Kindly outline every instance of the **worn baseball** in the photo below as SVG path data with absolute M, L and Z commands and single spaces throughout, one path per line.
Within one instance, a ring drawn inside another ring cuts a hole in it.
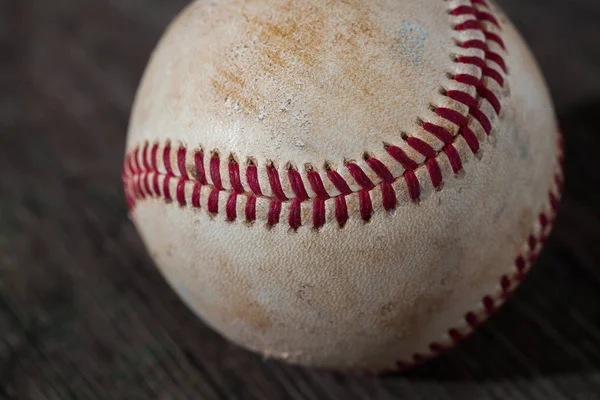
M 153 54 L 141 82 L 131 116 L 123 174 L 125 191 L 132 219 L 154 261 L 174 290 L 205 322 L 231 340 L 268 357 L 325 368 L 383 371 L 418 363 L 453 345 L 494 312 L 530 269 L 551 228 L 561 189 L 561 148 L 558 128 L 546 85 L 528 48 L 497 5 L 487 0 L 204 0 L 191 4 L 173 21 Z

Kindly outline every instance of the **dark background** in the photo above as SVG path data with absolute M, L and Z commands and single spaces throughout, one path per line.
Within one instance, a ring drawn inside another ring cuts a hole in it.
M 459 347 L 405 375 L 383 378 L 354 377 L 287 366 L 275 361 L 266 361 L 225 341 L 195 318 L 170 290 L 154 267 L 128 219 L 120 186 L 120 173 L 128 116 L 134 92 L 148 57 L 166 25 L 187 2 L 181 0 L 0 0 L 0 399 L 8 399 L 440 399 L 600 399 L 600 175 L 597 156 L 600 145 L 600 0 L 499 0 L 530 44 L 549 82 L 566 140 L 566 191 L 554 233 L 531 275 L 501 311 Z

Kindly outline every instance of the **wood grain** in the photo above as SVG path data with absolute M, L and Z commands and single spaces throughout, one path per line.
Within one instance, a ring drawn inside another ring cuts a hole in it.
M 596 155 L 600 142 L 596 120 L 600 107 L 600 2 L 593 0 L 500 0 L 532 47 L 548 79 L 566 137 L 566 192 L 556 228 L 535 270 L 504 308 L 461 346 L 407 374 L 382 378 L 355 377 L 288 366 L 274 361 L 266 361 L 225 341 L 199 320 L 179 301 L 153 266 L 127 217 L 120 184 L 120 167 L 130 106 L 147 58 L 168 22 L 187 2 L 182 0 L 0 0 L 0 339 L 0 399 L 530 399 L 597 399 L 600 388 L 600 177 Z

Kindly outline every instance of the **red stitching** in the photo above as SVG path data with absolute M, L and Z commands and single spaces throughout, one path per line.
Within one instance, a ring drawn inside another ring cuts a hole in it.
M 365 189 L 359 192 L 359 206 L 360 212 L 362 219 L 367 221 L 370 220 L 373 211 L 371 198 L 369 191 Z
M 273 165 L 267 168 L 268 179 L 270 183 L 271 189 L 274 195 L 276 196 L 278 200 L 283 201 L 288 200 L 284 193 L 282 187 L 278 171 Z
M 309 171 L 307 175 L 310 184 L 312 189 L 316 196 L 320 199 L 329 199 L 330 197 L 325 188 L 320 176 L 317 172 L 313 171 Z
M 241 181 L 239 167 L 238 163 L 232 160 L 228 164 L 230 182 L 234 192 L 241 195 L 244 191 Z
M 357 165 L 353 163 L 348 163 L 346 166 L 348 170 L 351 175 L 355 180 L 363 189 L 368 191 L 373 189 L 375 186 L 362 169 Z
M 497 34 L 493 32 L 485 32 L 486 39 L 489 41 L 495 42 L 504 50 L 506 49 L 505 44 L 502 38 Z
M 404 167 L 407 171 L 412 171 L 418 168 L 418 164 L 413 160 L 407 156 L 405 152 L 401 148 L 394 146 L 388 146 L 387 150 L 390 155 Z
M 210 174 L 212 181 L 213 185 L 219 190 L 223 189 L 220 170 L 220 160 L 219 155 L 214 153 L 210 160 Z
M 462 161 L 456 149 L 452 144 L 449 144 L 443 148 L 443 150 L 447 157 L 455 174 L 458 174 L 462 168 Z
M 348 184 L 338 172 L 332 170 L 327 173 L 328 177 L 330 180 L 342 195 L 348 195 L 352 193 L 352 192 Z
M 479 139 L 470 125 L 472 121 L 477 121 L 488 135 L 492 130 L 492 114 L 501 112 L 502 103 L 498 97 L 486 84 L 492 81 L 503 87 L 507 65 L 500 51 L 504 51 L 505 45 L 500 33 L 501 29 L 497 18 L 484 0 L 472 0 L 470 4 L 450 7 L 450 14 L 458 17 L 468 15 L 468 19 L 454 25 L 457 31 L 477 30 L 485 34 L 485 39 L 468 39 L 457 45 L 463 48 L 484 50 L 482 56 L 460 55 L 455 56 L 456 63 L 473 65 L 481 70 L 480 77 L 466 73 L 455 74 L 451 79 L 476 88 L 476 96 L 457 89 L 448 90 L 441 95 L 467 106 L 469 110 L 467 115 L 447 106 L 431 108 L 438 117 L 455 125 L 456 130 L 432 121 L 420 122 L 423 134 L 431 135 L 445 144 L 440 148 L 434 148 L 424 138 L 414 135 L 406 138 L 401 145 L 385 144 L 384 148 L 392 159 L 404 168 L 400 170 L 371 155 L 365 155 L 365 164 L 348 162 L 339 170 L 327 164 L 323 175 L 308 165 L 304 174 L 291 167 L 283 174 L 269 162 L 260 175 L 256 161 L 250 159 L 243 176 L 237 161 L 230 154 L 227 164 L 228 182 L 222 182 L 220 156 L 216 151 L 206 160 L 202 149 L 193 152 L 190 172 L 187 164 L 189 149 L 184 146 L 177 147 L 176 158 L 171 159 L 171 145 L 168 141 L 162 149 L 162 170 L 158 164 L 159 143 L 144 142 L 142 146 L 134 147 L 126 157 L 123 170 L 123 177 L 127 203 L 130 208 L 135 207 L 136 202 L 149 196 L 162 198 L 168 203 L 174 197 L 179 205 L 200 208 L 202 187 L 207 186 L 206 210 L 211 214 L 218 214 L 220 207 L 224 210 L 228 220 L 238 219 L 236 204 L 240 195 L 246 197 L 245 218 L 248 223 L 256 220 L 256 202 L 259 197 L 268 200 L 269 206 L 266 220 L 269 225 L 279 223 L 284 203 L 288 203 L 286 219 L 292 229 L 302 226 L 302 203 L 312 199 L 312 226 L 318 229 L 327 222 L 326 201 L 335 197 L 335 219 L 342 227 L 349 218 L 345 196 L 354 195 L 359 197 L 361 218 L 369 220 L 375 211 L 370 192 L 379 185 L 381 192 L 381 207 L 387 211 L 393 210 L 398 204 L 394 183 L 403 176 L 410 200 L 418 201 L 421 195 L 421 184 L 415 172 L 419 167 L 425 167 L 434 188 L 439 188 L 443 182 L 442 165 L 437 157 L 446 157 L 454 175 L 462 170 L 463 162 L 454 142 L 461 136 L 475 155 L 480 149 Z M 186 197 L 186 182 L 193 180 L 191 199 Z M 263 193 L 260 181 L 268 178 L 269 193 Z M 483 109 L 484 99 L 493 107 L 494 113 Z M 171 187 L 172 179 L 176 180 L 175 193 Z M 290 199 L 286 194 L 284 188 L 294 194 Z M 220 191 L 226 191 L 226 196 L 220 197 Z M 338 193 L 328 193 L 333 187 Z M 494 24 L 494 31 L 487 30 Z M 307 184 L 313 192 L 307 192 Z M 498 65 L 497 69 L 487 64 Z M 417 153 L 425 157 L 418 159 Z M 282 179 L 287 179 L 284 186 Z
M 313 225 L 316 229 L 322 227 L 325 223 L 325 202 L 323 198 L 317 198 L 313 200 Z
M 192 196 L 192 206 L 195 208 L 200 208 L 200 198 L 201 184 L 198 182 L 194 182 L 194 186 Z
M 304 185 L 302 178 L 299 172 L 295 170 L 291 169 L 288 172 L 288 178 L 290 182 L 292 190 L 299 201 L 302 202 L 308 199 L 309 197 Z
M 177 162 L 178 168 L 182 178 L 185 180 L 189 179 L 185 162 L 186 162 L 186 148 L 181 146 L 178 150 L 177 157 Z
M 278 224 L 279 222 L 280 215 L 281 211 L 281 204 L 282 206 L 281 200 L 277 199 L 273 199 L 275 200 L 272 200 L 269 207 L 268 216 L 268 220 L 267 224 L 272 226 Z
M 245 211 L 246 221 L 248 222 L 252 222 L 256 220 L 256 196 L 249 196 L 246 204 Z
M 337 196 L 335 202 L 335 213 L 336 219 L 339 225 L 341 226 L 345 225 L 348 220 L 348 212 L 347 207 L 346 200 L 344 196 Z
M 236 208 L 237 204 L 237 194 L 236 192 L 232 192 L 229 197 L 227 201 L 226 208 L 226 217 L 228 221 L 234 221 L 237 217 L 237 212 Z
M 249 165 L 247 168 L 247 177 L 248 185 L 254 194 L 258 196 L 263 196 L 263 194 L 261 190 L 258 178 L 258 171 L 256 166 L 254 165 Z
M 290 209 L 289 219 L 288 223 L 292 229 L 296 229 L 300 227 L 301 225 L 301 200 L 297 198 L 292 201 Z
M 196 171 L 196 178 L 200 184 L 201 185 L 207 185 L 206 175 L 205 172 L 203 160 L 203 151 L 199 151 L 194 154 L 194 159 Z
M 218 214 L 219 207 L 218 203 L 220 190 L 216 187 L 215 186 L 209 195 L 208 203 L 207 204 L 208 212 L 215 215 Z

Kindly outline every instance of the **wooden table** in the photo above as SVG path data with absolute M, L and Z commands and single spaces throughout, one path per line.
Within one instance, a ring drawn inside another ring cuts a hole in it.
M 148 57 L 166 24 L 185 4 L 185 0 L 0 0 L 0 337 L 0 399 L 443 399 L 600 399 L 600 174 L 598 150 L 600 146 L 600 2 L 596 0 L 500 0 L 533 48 L 549 81 L 566 139 L 566 192 L 555 230 L 537 266 L 512 299 L 492 319 L 456 349 L 404 375 L 382 378 L 360 378 L 293 367 L 264 360 L 227 342 L 192 315 L 168 287 L 151 262 L 128 218 L 121 191 L 120 172 L 128 116 L 134 92 Z

